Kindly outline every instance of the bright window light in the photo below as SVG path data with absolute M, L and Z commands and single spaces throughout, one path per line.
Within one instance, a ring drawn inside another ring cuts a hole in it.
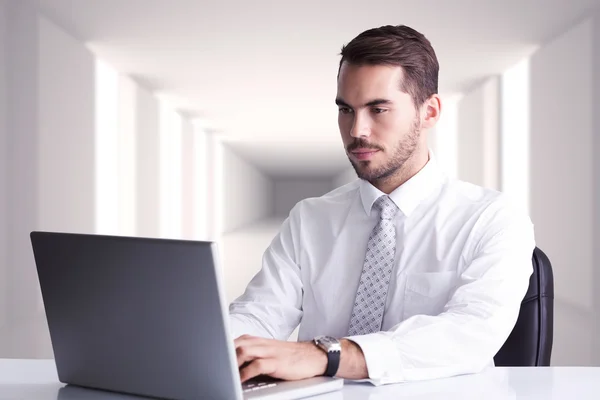
M 95 169 L 96 183 L 95 204 L 96 214 L 95 218 L 96 232 L 100 234 L 118 234 L 119 230 L 119 146 L 118 142 L 119 138 L 118 106 L 119 96 L 119 80 L 118 73 L 106 63 L 99 60 L 96 63 L 96 110 L 95 121 L 96 125 L 95 140 Z
M 160 202 L 159 206 L 160 212 L 160 225 L 159 229 L 161 237 L 170 238 L 182 238 L 182 168 L 181 157 L 182 125 L 181 116 L 168 106 L 164 101 L 160 101 L 159 166 L 160 173 L 159 180 Z
M 211 217 L 211 225 L 210 234 L 211 240 L 220 242 L 224 229 L 224 178 L 223 144 L 219 138 L 212 134 L 207 134 L 207 148 L 209 152 L 208 156 L 209 162 L 210 188 L 209 193 L 212 194 L 207 211 Z
M 529 212 L 529 150 L 530 130 L 529 83 L 530 73 L 529 60 L 526 59 L 505 72 L 502 77 L 502 109 L 501 124 L 502 128 L 501 137 L 501 190 L 511 197 L 520 206 Z
M 194 206 L 193 206 L 194 236 L 196 240 L 208 240 L 208 215 L 207 204 L 208 182 L 207 140 L 206 135 L 203 129 L 195 124 L 193 138 L 193 164 L 194 168 L 193 177 Z
M 131 80 L 122 76 L 119 82 L 119 173 L 119 230 L 121 234 L 129 236 L 135 235 L 136 231 L 136 137 L 136 90 L 135 83 Z
M 182 181 L 182 237 L 186 239 L 192 239 L 195 237 L 194 226 L 194 191 L 195 187 L 194 182 L 194 128 L 192 123 L 186 118 L 182 118 L 182 146 L 181 151 Z
M 435 145 L 433 149 L 439 164 L 449 177 L 453 178 L 457 177 L 458 164 L 457 155 L 458 119 L 458 104 L 460 99 L 459 95 L 446 98 L 442 98 L 442 112 L 435 129 Z

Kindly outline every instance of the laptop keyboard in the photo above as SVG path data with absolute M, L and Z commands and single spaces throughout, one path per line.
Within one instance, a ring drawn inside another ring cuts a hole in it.
M 275 387 L 278 384 L 274 382 L 249 382 L 242 385 L 242 389 L 244 393 L 252 392 L 255 391 L 267 388 Z

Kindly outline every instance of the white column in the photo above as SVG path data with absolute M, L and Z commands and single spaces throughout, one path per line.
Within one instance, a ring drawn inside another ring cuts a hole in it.
M 530 100 L 529 95 L 530 79 L 529 60 L 525 59 L 505 72 L 502 77 L 502 90 L 501 125 L 502 129 L 501 140 L 501 190 L 512 198 L 514 202 L 524 209 L 530 212 L 529 203 L 529 158 L 530 126 L 529 122 L 530 114 Z
M 500 82 L 499 77 L 493 77 L 484 84 L 483 121 L 483 142 L 482 147 L 483 153 L 483 186 L 498 190 L 500 189 Z
M 136 94 L 136 192 L 135 200 L 136 204 L 136 235 L 144 237 L 159 237 L 159 200 L 160 196 L 159 183 L 159 106 L 157 98 L 147 90 L 141 87 L 137 87 Z
M 102 234 L 132 236 L 136 234 L 136 171 L 137 91 L 136 84 L 129 78 L 120 74 L 110 65 L 102 61 L 96 61 L 96 140 L 95 144 L 96 164 L 96 232 Z
M 224 221 L 224 180 L 223 145 L 218 137 L 212 133 L 207 133 L 206 140 L 208 171 L 208 180 L 207 178 L 208 188 L 207 207 L 209 226 L 209 235 L 210 240 L 219 241 L 223 233 Z
M 119 230 L 119 234 L 127 236 L 133 236 L 137 233 L 136 224 L 136 151 L 137 121 L 136 117 L 137 107 L 137 91 L 136 84 L 129 78 L 125 76 L 119 76 L 118 115 L 119 130 L 118 151 L 118 180 Z
M 458 104 L 458 111 L 457 172 L 458 178 L 478 185 L 494 189 L 499 189 L 499 179 L 500 175 L 499 166 L 499 126 L 499 99 L 499 77 L 492 77 L 463 97 Z
M 210 223 L 208 210 L 209 198 L 209 166 L 207 145 L 207 135 L 201 127 L 194 123 L 193 140 L 193 163 L 194 173 L 193 178 L 194 196 L 193 212 L 194 220 L 194 238 L 198 240 L 208 240 Z
M 186 118 L 182 118 L 181 132 L 182 136 L 181 141 L 181 154 L 182 198 L 182 237 L 186 239 L 193 239 L 195 235 L 194 228 L 195 179 L 194 158 L 195 154 L 194 141 L 194 129 L 193 124 Z
M 98 59 L 96 63 L 96 83 L 95 88 L 96 100 L 95 104 L 96 110 L 95 158 L 96 162 L 95 171 L 95 194 L 96 198 L 95 219 L 95 232 L 100 234 L 115 235 L 119 233 L 119 108 L 119 79 L 117 71 L 110 65 Z
M 182 231 L 181 217 L 182 213 L 181 170 L 181 145 L 182 131 L 181 116 L 175 111 L 165 101 L 160 101 L 159 155 L 160 159 L 159 164 L 159 178 L 160 198 L 159 202 L 160 216 L 160 233 L 161 237 L 170 238 L 180 238 Z
M 457 147 L 458 143 L 458 106 L 462 96 L 456 95 L 442 98 L 442 110 L 440 118 L 432 134 L 432 139 L 430 145 L 440 166 L 445 172 L 449 176 L 453 178 L 457 177 L 458 161 Z

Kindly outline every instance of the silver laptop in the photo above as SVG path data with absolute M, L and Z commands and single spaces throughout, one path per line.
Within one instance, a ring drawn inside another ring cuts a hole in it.
M 294 382 L 272 381 L 254 382 L 244 388 L 240 382 L 233 341 L 229 334 L 228 319 L 215 243 L 207 242 L 43 232 L 31 232 L 31 238 L 59 379 L 62 383 L 120 393 L 179 400 L 198 399 L 295 399 L 340 390 L 344 380 L 320 377 Z

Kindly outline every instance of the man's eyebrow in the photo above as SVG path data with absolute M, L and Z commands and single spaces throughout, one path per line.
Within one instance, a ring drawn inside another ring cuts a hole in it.
M 367 103 L 365 106 L 370 107 L 371 107 L 379 105 L 387 105 L 392 103 L 392 101 L 387 99 L 379 98 L 380 99 L 375 99 Z
M 340 98 L 339 97 L 335 99 L 335 101 L 336 105 L 351 108 L 347 103 Z
M 363 106 L 367 107 L 371 107 L 381 105 L 387 105 L 392 103 L 392 101 L 387 99 L 379 98 L 371 101 L 370 101 Z M 336 97 L 335 102 L 338 106 L 348 107 L 349 108 L 353 108 L 343 100 L 341 98 L 337 98 Z

